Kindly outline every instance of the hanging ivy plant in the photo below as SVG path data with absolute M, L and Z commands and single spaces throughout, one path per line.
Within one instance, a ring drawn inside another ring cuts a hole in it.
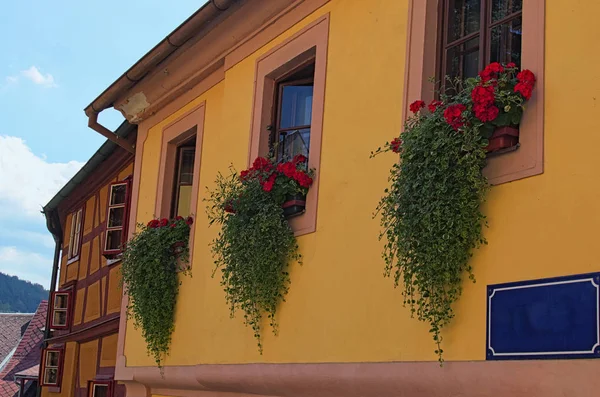
M 284 298 L 289 289 L 290 277 L 287 269 L 290 263 L 301 262 L 297 241 L 283 212 L 282 205 L 287 198 L 296 194 L 305 195 L 312 182 L 312 172 L 306 171 L 306 156 L 296 156 L 293 161 L 275 165 L 270 159 L 258 157 L 253 163 L 253 167 L 238 174 L 232 169 L 229 175 L 218 174 L 215 191 L 209 192 L 207 211 L 211 225 L 215 223 L 221 225 L 221 230 L 212 245 L 212 252 L 215 259 L 215 272 L 220 268 L 222 272 L 221 284 L 224 288 L 226 300 L 230 308 L 231 318 L 238 309 L 244 313 L 244 323 L 252 328 L 259 350 L 262 355 L 261 330 L 261 322 L 265 314 L 275 335 L 278 331 L 275 318 L 278 305 Z
M 440 99 L 429 104 L 427 114 L 422 110 L 425 106 L 424 101 L 416 101 L 409 107 L 415 115 L 409 118 L 401 135 L 372 153 L 372 157 L 385 152 L 399 153 L 400 161 L 392 166 L 389 178 L 390 185 L 378 205 L 376 215 L 380 214 L 382 230 L 380 238 L 386 241 L 382 255 L 385 262 L 385 275 L 394 279 L 395 286 L 403 285 L 404 303 L 419 320 L 429 323 L 439 361 L 443 363 L 442 330 L 454 316 L 452 305 L 461 296 L 463 274 L 475 281 L 470 262 L 473 250 L 486 242 L 482 234 L 485 217 L 480 210 L 488 185 L 482 171 L 486 164 L 486 148 L 489 138 L 497 127 L 519 125 L 525 102 L 530 97 L 536 79 L 530 71 L 519 72 L 514 64 L 502 65 L 494 63 L 487 66 L 477 78 L 451 81 L 453 96 L 440 95 Z
M 136 329 L 140 327 L 147 346 L 147 351 L 154 359 L 157 365 L 162 369 L 162 361 L 168 352 L 174 325 L 175 306 L 180 284 L 178 273 L 182 269 L 184 274 L 188 274 L 189 248 L 189 237 L 190 225 L 194 222 L 191 217 L 186 218 L 178 217 L 172 220 L 164 219 L 154 219 L 146 225 L 138 224 L 138 231 L 126 245 L 122 258 L 122 281 L 126 292 L 130 298 L 127 310 L 127 316 L 133 318 Z

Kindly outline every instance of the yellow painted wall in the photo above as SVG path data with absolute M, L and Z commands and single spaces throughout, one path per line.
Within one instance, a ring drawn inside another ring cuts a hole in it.
M 101 352 L 100 361 L 100 367 L 114 367 L 116 363 L 117 345 L 118 339 L 118 335 L 117 333 L 102 338 Z
M 108 292 L 106 314 L 116 313 L 120 311 L 122 294 L 121 277 L 120 269 L 121 265 L 120 264 L 114 266 L 110 271 L 108 278 Z
M 92 341 L 80 344 L 79 365 L 79 387 L 87 387 L 87 381 L 94 379 L 96 375 L 98 351 L 98 339 Z
M 88 322 L 96 319 L 100 317 L 101 311 L 100 313 L 101 306 L 100 301 L 101 297 L 100 288 L 100 280 L 99 280 L 88 286 L 87 291 L 86 303 L 85 307 L 84 316 L 84 322 Z
M 65 348 L 64 363 L 62 375 L 60 393 L 49 392 L 51 388 L 47 387 L 42 387 L 42 397 L 70 397 L 74 396 L 76 381 L 76 374 L 77 368 L 76 364 L 79 351 L 79 345 L 75 342 L 67 342 Z
M 437 360 L 427 325 L 410 318 L 409 310 L 402 307 L 401 291 L 393 288 L 392 281 L 382 277 L 384 265 L 380 256 L 382 245 L 378 240 L 379 224 L 370 217 L 387 183 L 387 175 L 395 157 L 385 155 L 370 161 L 369 152 L 400 132 L 406 43 L 407 1 L 333 0 L 312 15 L 226 72 L 226 79 L 150 129 L 144 148 L 137 220 L 144 223 L 153 216 L 162 128 L 203 100 L 207 102 L 200 180 L 200 190 L 194 246 L 193 278 L 182 278 L 172 345 L 165 365 L 187 365 L 201 363 L 408 361 Z M 256 58 L 315 19 L 329 11 L 331 16 L 319 194 L 317 232 L 298 238 L 305 265 L 291 267 L 291 290 L 278 311 L 279 335 L 274 337 L 268 328 L 264 328 L 264 354 L 259 356 L 251 330 L 244 326 L 241 313 L 231 320 L 218 277 L 212 279 L 213 262 L 208 245 L 218 232 L 209 228 L 202 202 L 218 171 L 225 171 L 231 162 L 240 170 L 246 166 Z M 579 2 L 547 2 L 546 31 L 545 174 L 492 188 L 485 209 L 490 225 L 485 234 L 490 244 L 477 252 L 472 262 L 477 284 L 465 282 L 463 296 L 455 307 L 457 317 L 444 333 L 445 360 L 485 360 L 485 288 L 487 284 L 581 273 L 600 270 L 595 248 L 600 219 L 600 186 L 596 175 L 600 160 L 596 152 L 600 144 L 596 118 L 600 87 L 595 68 L 600 55 L 588 50 L 596 44 L 595 17 L 600 11 L 600 3 L 589 1 Z M 140 334 L 129 322 L 127 327 L 125 352 L 128 366 L 153 365 Z

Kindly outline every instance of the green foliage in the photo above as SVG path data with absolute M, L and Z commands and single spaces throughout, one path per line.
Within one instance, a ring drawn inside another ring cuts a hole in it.
M 389 178 L 390 184 L 379 204 L 377 210 L 381 215 L 382 232 L 379 239 L 386 239 L 382 258 L 386 261 L 385 275 L 393 277 L 395 286 L 403 285 L 404 303 L 418 319 L 429 323 L 439 360 L 443 362 L 441 345 L 442 339 L 441 330 L 454 316 L 452 305 L 461 295 L 461 282 L 464 272 L 474 281 L 470 260 L 473 249 L 485 242 L 481 228 L 486 219 L 480 210 L 488 184 L 482 173 L 485 162 L 485 147 L 488 141 L 479 133 L 480 124 L 471 119 L 471 125 L 455 132 L 442 117 L 443 109 L 438 109 L 433 115 L 412 117 L 407 123 L 405 132 L 401 134 L 402 146 L 399 163 L 393 165 Z M 379 149 L 375 154 L 390 150 L 390 143 L 386 150 Z
M 28 281 L 22 280 L 15 276 L 9 276 L 0 272 L 0 312 L 34 313 L 42 300 L 47 299 L 49 292 L 40 285 L 32 283 Z
M 122 266 L 121 270 L 125 291 L 130 298 L 127 310 L 128 316 L 133 317 L 135 328 L 141 328 L 143 336 L 146 342 L 148 352 L 155 360 L 158 366 L 162 368 L 161 363 L 168 351 L 174 326 L 175 307 L 180 283 L 177 272 L 182 269 L 185 275 L 190 271 L 187 267 L 189 259 L 189 226 L 182 217 L 171 221 L 164 219 L 162 228 L 159 220 L 153 220 L 147 225 L 138 224 L 138 231 L 127 244 L 123 254 Z M 187 222 L 191 224 L 191 217 Z
M 223 286 L 232 318 L 237 310 L 243 311 L 245 324 L 251 327 L 258 344 L 259 350 L 262 354 L 261 331 L 261 322 L 265 313 L 275 335 L 278 331 L 275 318 L 277 307 L 287 294 L 291 278 L 287 270 L 289 262 L 300 262 L 301 258 L 295 236 L 283 214 L 281 205 L 270 191 L 265 191 L 259 180 L 250 178 L 242 181 L 232 168 L 230 175 L 226 176 L 219 173 L 216 180 L 216 189 L 209 193 L 207 212 L 211 224 L 221 224 L 221 230 L 212 245 L 212 252 L 215 259 L 215 272 L 220 268 L 222 272 L 221 286 Z M 235 208 L 235 213 L 230 212 Z

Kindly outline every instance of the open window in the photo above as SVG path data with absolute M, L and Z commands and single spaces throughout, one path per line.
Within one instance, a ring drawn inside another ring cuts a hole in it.
M 94 380 L 88 382 L 88 397 L 112 397 L 113 393 L 114 383 L 112 380 Z
M 105 237 L 103 253 L 106 256 L 112 257 L 120 253 L 124 244 L 127 240 L 127 227 L 129 212 L 130 180 L 127 180 L 115 183 L 110 185 L 109 192 Z
M 41 386 L 51 386 L 60 387 L 63 361 L 63 349 L 50 349 L 43 350 L 42 356 L 42 364 L 40 374 L 40 382 Z
M 177 158 L 175 164 L 175 171 L 173 187 L 173 197 L 171 202 L 170 217 L 173 218 L 177 216 L 188 217 L 192 212 L 191 206 L 193 187 L 194 171 L 194 167 L 196 151 L 196 135 L 195 133 L 196 127 L 193 127 L 193 132 L 193 136 L 177 147 Z
M 79 254 L 81 246 L 82 227 L 83 217 L 83 208 L 81 208 L 72 214 L 71 222 L 71 226 L 69 239 L 68 256 L 68 261 L 73 262 L 79 259 Z
M 72 300 L 73 295 L 71 290 L 66 291 L 57 291 L 52 293 L 51 312 L 51 320 L 50 324 L 52 329 L 67 329 L 70 327 Z

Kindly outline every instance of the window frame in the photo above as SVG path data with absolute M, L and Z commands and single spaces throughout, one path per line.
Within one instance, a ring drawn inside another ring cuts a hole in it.
M 83 235 L 83 225 L 85 213 L 85 205 L 72 212 L 71 219 L 71 224 L 67 257 L 67 264 L 69 264 L 79 260 L 82 243 Z
M 252 119 L 249 150 L 248 155 L 248 167 L 257 156 L 264 156 L 269 153 L 275 103 L 275 93 L 277 89 L 277 82 L 294 71 L 299 71 L 301 67 L 306 67 L 314 58 L 313 95 L 308 167 L 316 170 L 312 185 L 308 192 L 306 200 L 306 209 L 304 213 L 288 220 L 296 237 L 315 232 L 318 206 L 318 197 L 321 169 L 321 157 L 328 53 L 330 14 L 328 13 L 308 25 L 286 40 L 265 53 L 256 60 L 254 95 L 252 111 Z
M 111 183 L 108 190 L 107 209 L 106 221 L 104 229 L 104 235 L 102 251 L 104 256 L 109 257 L 113 257 L 122 253 L 122 246 L 127 242 L 128 225 L 129 221 L 131 198 L 131 176 L 121 181 Z M 112 191 L 115 186 L 120 186 L 125 185 L 126 187 L 125 200 L 123 204 L 111 205 L 111 201 Z M 124 208 L 122 225 L 119 227 L 113 227 L 109 228 L 110 210 L 117 208 Z M 119 249 L 107 249 L 108 237 L 110 231 L 115 231 L 117 230 L 121 230 L 121 243 Z
M 173 189 L 173 194 L 170 205 L 169 217 L 174 219 L 177 215 L 180 195 L 180 186 L 191 186 L 193 190 L 193 176 L 192 178 L 192 183 L 181 183 L 181 172 L 183 165 L 183 153 L 186 151 L 194 151 L 194 161 L 196 158 L 196 145 L 191 145 L 184 142 L 176 147 L 176 157 L 172 189 Z M 197 134 L 195 133 L 190 136 L 189 141 L 197 139 Z M 193 171 L 193 175 L 194 175 L 196 171 L 194 162 Z M 191 214 L 185 214 L 186 217 Z
M 62 382 L 62 378 L 64 359 L 64 348 L 47 348 L 42 350 L 42 364 L 40 369 L 39 382 L 40 386 L 56 387 L 60 388 Z M 55 367 L 57 370 L 57 379 L 56 383 L 45 383 L 46 373 L 46 369 L 54 369 Z M 47 363 L 47 353 L 58 353 L 59 357 L 57 366 L 48 368 Z
M 49 323 L 51 329 L 58 330 L 65 330 L 70 329 L 72 317 L 71 315 L 73 306 L 73 296 L 74 298 L 73 289 L 66 290 L 62 289 L 64 290 L 54 291 L 52 293 L 50 311 L 50 319 Z M 55 313 L 57 310 L 66 311 L 66 320 L 64 325 L 55 325 L 54 323 Z M 67 296 L 67 307 L 63 309 L 61 308 L 59 309 L 55 308 L 56 296 L 63 295 Z
M 112 397 L 114 393 L 114 381 L 112 380 L 105 380 L 95 379 L 93 380 L 89 380 L 88 383 L 88 388 L 87 397 L 94 397 L 95 395 L 95 386 L 103 386 L 107 387 L 107 392 L 106 397 Z

